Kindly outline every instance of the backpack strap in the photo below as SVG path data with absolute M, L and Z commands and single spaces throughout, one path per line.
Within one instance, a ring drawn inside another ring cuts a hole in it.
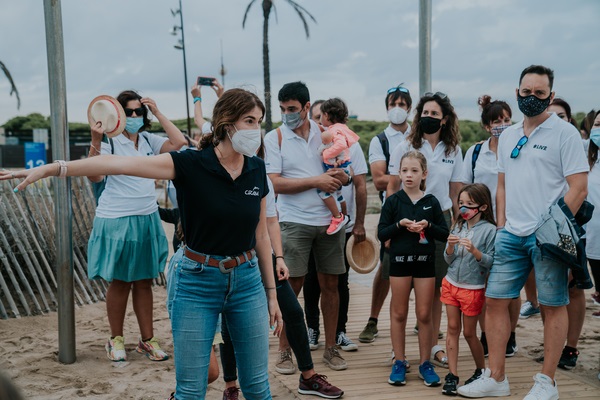
M 385 134 L 385 130 L 377 135 L 378 140 L 379 139 L 386 161 L 386 174 L 389 174 L 389 167 L 390 157 L 389 146 L 389 142 Z
M 385 174 L 389 176 L 389 165 L 390 159 L 389 146 L 389 142 L 385 134 L 385 130 L 376 136 L 380 142 L 386 161 L 386 170 Z M 383 202 L 383 195 L 384 191 L 379 191 L 379 197 L 382 202 Z
M 279 148 L 281 151 L 282 139 L 282 133 L 280 128 L 279 126 L 276 130 L 278 137 L 278 142 Z
M 484 141 L 480 141 L 482 142 L 479 142 L 475 145 L 474 150 L 472 154 L 472 158 L 471 162 L 472 166 L 472 183 L 474 183 L 474 171 L 476 166 L 476 162 L 479 156 Z

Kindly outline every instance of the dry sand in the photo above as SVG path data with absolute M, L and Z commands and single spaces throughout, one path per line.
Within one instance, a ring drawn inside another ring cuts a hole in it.
M 134 351 L 139 329 L 130 303 L 125 322 L 126 349 L 129 361 L 120 363 L 110 362 L 105 356 L 104 345 L 109 333 L 104 301 L 76 309 L 76 363 L 69 365 L 60 364 L 57 360 L 58 341 L 57 336 L 57 313 L 47 315 L 0 321 L 0 367 L 22 391 L 26 399 L 70 399 L 83 398 L 106 399 L 162 399 L 167 397 L 175 385 L 173 359 L 155 363 Z M 586 320 L 579 344 L 580 355 L 578 364 L 573 372 L 597 387 L 598 383 L 596 376 L 599 369 L 600 341 L 600 319 L 591 318 L 591 313 L 600 308 L 593 305 L 589 296 L 593 292 L 587 291 Z M 542 325 L 539 316 L 520 321 L 516 336 L 521 353 L 534 358 L 540 355 L 542 347 Z M 155 318 L 155 335 L 161 339 L 162 346 L 169 354 L 173 354 L 173 346 L 165 304 L 165 287 L 154 287 Z M 276 379 L 271 379 L 273 397 L 281 399 L 288 399 L 297 397 Z M 224 384 L 220 380 L 210 385 L 207 399 L 220 399 Z M 372 278 L 351 273 L 351 285 L 370 284 Z M 368 228 L 374 231 L 378 215 L 367 215 Z M 367 316 L 351 316 L 350 320 L 355 323 L 365 321 Z

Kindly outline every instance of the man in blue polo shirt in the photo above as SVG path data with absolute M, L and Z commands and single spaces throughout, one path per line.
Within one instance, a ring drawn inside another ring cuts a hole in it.
M 338 320 L 339 297 L 338 292 L 338 276 L 345 273 L 343 249 L 345 235 L 343 229 L 332 235 L 328 235 L 326 231 L 331 219 L 331 214 L 317 193 L 317 189 L 326 192 L 334 192 L 342 185 L 350 182 L 350 178 L 343 170 L 338 168 L 323 172 L 322 158 L 317 150 L 321 144 L 321 132 L 318 125 L 308 117 L 310 106 L 308 87 L 302 82 L 293 82 L 283 86 L 278 95 L 283 123 L 281 127 L 268 133 L 265 137 L 266 160 L 267 172 L 278 195 L 278 208 L 285 259 L 290 271 L 290 283 L 296 294 L 300 293 L 308 267 L 309 257 L 312 249 L 314 255 L 322 299 L 321 303 L 324 322 L 326 345 L 323 360 L 333 370 L 342 370 L 347 368 L 346 362 L 340 355 L 336 346 L 336 327 Z

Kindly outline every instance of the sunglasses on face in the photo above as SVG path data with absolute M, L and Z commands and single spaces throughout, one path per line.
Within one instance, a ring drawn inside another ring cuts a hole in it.
M 441 92 L 434 92 L 436 93 L 431 92 L 427 92 L 422 96 L 425 97 L 436 97 L 442 100 L 443 100 L 447 98 L 447 96 L 445 93 Z
M 400 85 L 396 86 L 398 87 L 395 87 L 388 89 L 387 93 L 390 94 L 399 91 L 403 93 L 410 94 L 409 90 L 406 88 Z
M 523 136 L 518 142 L 514 149 L 512 151 L 510 157 L 514 159 L 518 157 L 520 153 L 521 148 L 527 143 L 528 139 L 528 137 L 527 136 Z
M 141 117 L 139 116 L 143 116 L 144 107 L 140 107 L 138 108 L 132 109 L 128 108 L 124 108 L 125 114 L 127 117 L 131 117 L 135 111 L 136 116 Z

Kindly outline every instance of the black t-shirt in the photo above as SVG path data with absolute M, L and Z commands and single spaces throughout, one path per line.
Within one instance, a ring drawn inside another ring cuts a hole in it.
M 209 255 L 234 256 L 253 248 L 256 242 L 255 231 L 259 221 L 261 200 L 268 192 L 265 164 L 259 157 L 244 157 L 244 164 L 240 176 L 234 181 L 219 162 L 212 145 L 204 150 L 188 150 L 177 152 L 171 152 L 175 168 L 175 177 L 173 183 L 177 191 L 177 196 L 185 242 L 192 250 Z

